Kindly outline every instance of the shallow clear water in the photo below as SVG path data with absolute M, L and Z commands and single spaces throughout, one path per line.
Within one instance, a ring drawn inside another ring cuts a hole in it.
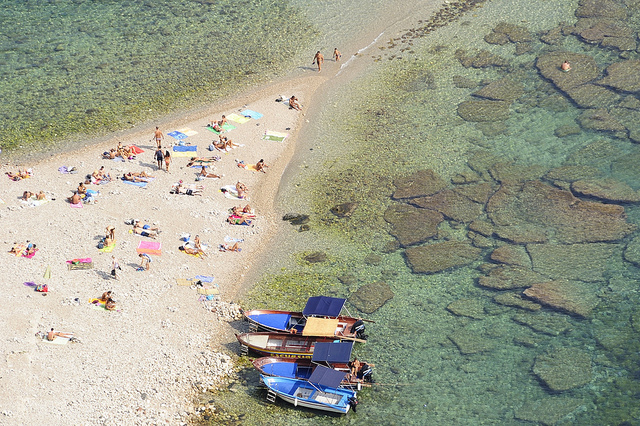
M 110 131 L 130 128 L 145 119 L 157 118 L 174 111 L 218 100 L 290 66 L 292 60 L 317 32 L 311 23 L 296 9 L 283 2 L 253 0 L 233 1 L 160 1 L 30 0 L 4 3 L 0 9 L 3 26 L 0 42 L 0 143 L 3 148 L 25 152 L 44 146 L 50 148 L 64 141 L 103 135 Z
M 265 391 L 257 388 L 257 374 L 246 370 L 241 381 L 232 385 L 233 392 L 211 397 L 226 414 L 242 415 L 242 424 L 515 424 L 549 423 L 590 425 L 639 423 L 640 415 L 637 398 L 640 393 L 637 334 L 639 321 L 638 268 L 622 259 L 620 248 L 607 262 L 603 278 L 596 283 L 598 305 L 586 319 L 543 307 L 536 315 L 492 301 L 499 292 L 479 286 L 476 279 L 485 274 L 477 267 L 489 260 L 490 248 L 467 266 L 428 275 L 411 273 L 402 249 L 390 252 L 385 248 L 394 240 L 383 217 L 397 178 L 422 169 L 432 169 L 447 181 L 466 171 L 477 153 L 492 154 L 498 162 L 512 162 L 524 174 L 527 166 L 540 166 L 544 171 L 566 164 L 587 164 L 637 190 L 640 182 L 636 159 L 640 158 L 640 147 L 629 140 L 606 132 L 583 130 L 561 138 L 554 133 L 561 126 L 574 125 L 581 111 L 541 78 L 534 65 L 537 55 L 559 49 L 592 55 L 600 68 L 621 60 L 618 52 L 584 43 L 569 35 L 561 47 L 544 45 L 535 36 L 531 52 L 516 56 L 514 43 L 499 46 L 487 44 L 482 38 L 501 21 L 526 26 L 532 33 L 553 28 L 561 22 L 573 22 L 577 2 L 526 2 L 497 0 L 464 16 L 456 23 L 413 42 L 410 53 L 393 48 L 370 53 L 379 59 L 365 76 L 322 96 L 326 107 L 301 135 L 301 150 L 284 181 L 278 204 L 282 213 L 297 211 L 311 214 L 310 231 L 296 232 L 297 227 L 283 225 L 280 240 L 265 267 L 266 273 L 243 301 L 248 307 L 301 308 L 306 297 L 320 293 L 347 297 L 364 284 L 385 280 L 395 296 L 369 317 L 377 322 L 369 326 L 369 342 L 356 348 L 357 357 L 374 362 L 377 385 L 360 393 L 358 412 L 337 418 L 294 409 L 285 403 L 266 404 Z M 511 105 L 511 114 L 501 128 L 483 128 L 460 118 L 456 107 L 479 88 L 456 88 L 452 76 L 491 81 L 507 75 L 523 83 L 524 93 Z M 591 361 L 588 383 L 563 391 L 553 391 L 533 372 L 536 362 L 562 347 L 583 351 Z M 456 58 L 456 49 L 481 49 L 503 56 L 511 65 L 510 70 L 464 68 Z M 468 225 L 445 221 L 437 231 L 439 240 L 467 240 Z M 480 308 L 475 317 L 455 315 L 446 308 L 452 303 L 467 299 Z M 351 218 L 337 219 L 328 209 L 342 202 L 359 203 Z M 312 265 L 301 259 L 304 254 L 318 250 L 327 252 L 328 261 Z M 461 339 L 486 348 L 473 353 L 462 353 L 454 342 Z M 628 222 L 640 224 L 637 204 L 624 204 Z M 523 318 L 534 318 L 553 325 L 548 328 L 523 325 Z M 580 150 L 597 141 L 605 141 L 589 156 L 579 155 Z M 554 408 L 527 410 L 537 404 L 559 404 Z M 630 24 L 635 26 L 637 10 L 631 10 Z M 630 51 L 628 57 L 635 60 L 639 54 Z M 492 244 L 505 244 L 495 238 Z

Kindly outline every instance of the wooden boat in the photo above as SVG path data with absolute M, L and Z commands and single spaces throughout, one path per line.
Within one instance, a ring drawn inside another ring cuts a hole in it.
M 308 380 L 304 380 L 261 375 L 262 380 L 269 390 L 268 400 L 274 401 L 276 396 L 294 405 L 336 413 L 346 414 L 356 399 L 356 391 L 337 387 L 345 374 L 320 365 Z
M 242 312 L 249 322 L 252 329 L 256 331 L 261 330 L 279 332 L 293 332 L 307 336 L 333 337 L 339 339 L 362 341 L 366 340 L 364 323 L 362 319 L 340 315 L 347 299 L 321 296 L 309 298 L 305 307 L 302 312 L 271 310 L 253 310 Z
M 262 375 L 284 377 L 298 379 L 308 380 L 311 376 L 314 370 L 320 365 L 324 365 L 335 370 L 345 373 L 345 377 L 339 386 L 344 387 L 357 387 L 359 390 L 363 385 L 368 387 L 372 380 L 372 370 L 370 365 L 366 363 L 362 363 L 361 371 L 356 375 L 351 375 L 349 363 L 353 346 L 353 342 L 317 342 L 311 359 L 301 359 L 278 357 L 263 357 L 255 359 L 251 362 L 254 366 Z
M 290 358 L 304 358 L 311 359 L 317 342 L 332 342 L 335 338 L 325 337 L 320 337 L 302 336 L 294 334 L 290 334 L 270 332 L 258 332 L 254 333 L 246 333 L 235 335 L 241 345 L 263 356 L 270 356 Z

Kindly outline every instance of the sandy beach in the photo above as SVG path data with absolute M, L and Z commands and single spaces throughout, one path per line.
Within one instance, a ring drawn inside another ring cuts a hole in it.
M 161 124 L 164 150 L 179 142 L 166 134 L 178 129 L 197 131 L 185 141 L 197 148 L 198 157 L 220 156 L 209 172 L 225 175 L 220 179 L 195 180 L 199 169 L 186 167 L 189 157 L 173 157 L 169 172 L 158 170 L 154 158 L 153 125 L 123 138 L 70 153 L 55 155 L 36 164 L 4 165 L 0 196 L 3 202 L 0 214 L 3 224 L 1 275 L 5 276 L 1 300 L 0 322 L 4 331 L 0 401 L 2 424 L 180 424 L 194 414 L 195 393 L 217 386 L 233 369 L 226 344 L 236 341 L 227 321 L 238 317 L 238 306 L 232 304 L 253 258 L 269 240 L 276 220 L 271 205 L 281 176 L 294 150 L 296 133 L 304 119 L 303 114 L 274 99 L 295 94 L 304 104 L 323 79 L 317 74 L 244 95 L 203 114 Z M 225 134 L 241 147 L 224 152 L 206 150 L 216 135 L 206 128 L 206 122 L 249 109 L 260 113 L 263 118 L 229 123 L 237 127 Z M 73 209 L 66 200 L 83 180 L 101 165 L 114 178 L 110 183 L 86 187 L 99 192 L 96 203 Z M 213 283 L 206 286 L 220 290 L 219 300 L 203 301 L 195 285 L 178 285 L 176 279 L 191 279 L 198 275 L 214 277 Z M 140 147 L 145 151 L 127 162 L 102 159 L 101 154 L 119 143 Z M 141 241 L 161 242 L 161 255 L 151 255 L 150 271 L 137 271 L 140 261 L 136 249 Z M 257 216 L 251 226 L 228 224 L 229 208 L 249 203 Z M 208 247 L 203 259 L 180 252 L 182 234 L 198 235 Z M 227 199 L 219 188 L 241 181 L 249 187 L 249 200 Z M 130 233 L 129 219 L 136 219 L 162 230 L 156 239 Z M 143 171 L 156 177 L 143 188 L 125 183 L 119 179 L 124 173 Z M 99 252 L 97 246 L 107 226 L 115 226 L 116 246 L 112 253 Z M 181 180 L 186 184 L 204 185 L 202 196 L 170 194 L 171 186 Z M 33 259 L 9 254 L 13 244 L 30 241 L 39 249 Z M 88 301 L 111 289 L 118 310 L 110 312 Z M 73 333 L 77 341 L 51 343 L 36 335 L 51 330 Z M 44 191 L 49 202 L 36 206 L 19 199 L 24 191 Z M 32 168 L 33 177 L 14 182 L 4 173 L 18 170 L 18 166 Z M 222 252 L 217 249 L 226 239 L 240 239 L 241 252 Z M 266 174 L 238 167 L 237 161 L 253 165 L 262 158 L 268 166 Z M 92 269 L 69 270 L 67 260 L 90 258 Z M 268 130 L 288 134 L 283 142 L 262 140 Z M 112 256 L 116 256 L 122 268 L 117 280 L 110 275 Z M 38 293 L 25 282 L 48 285 L 49 293 Z M 58 169 L 76 167 L 77 174 L 63 174 Z M 48 266 L 52 277 L 43 278 Z

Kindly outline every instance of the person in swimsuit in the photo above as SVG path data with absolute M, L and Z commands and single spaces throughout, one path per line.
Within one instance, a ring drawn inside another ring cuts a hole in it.
M 290 109 L 295 109 L 299 111 L 301 111 L 301 107 L 298 102 L 298 99 L 294 96 L 296 95 L 292 95 L 290 99 L 289 98 L 289 103 Z
M 141 227 L 134 227 L 133 229 L 133 233 L 136 234 L 146 237 L 149 237 L 155 239 L 157 236 L 157 232 L 153 231 L 149 229 L 145 229 Z
M 21 198 L 22 200 L 27 201 L 33 196 L 36 194 L 30 191 L 25 191 L 24 190 L 23 195 Z
M 162 147 L 161 146 L 161 143 L 164 138 L 164 137 L 163 133 L 158 129 L 160 128 L 156 126 L 156 127 L 152 140 L 155 139 L 158 148 Z
M 107 300 L 111 299 L 112 291 L 108 291 L 103 293 L 99 300 L 102 302 L 106 302 Z
M 265 170 L 268 166 L 265 164 L 263 159 L 262 159 L 258 162 L 257 162 L 255 167 L 257 171 L 262 171 L 260 172 L 266 173 L 266 170 Z
M 321 71 L 321 67 L 324 61 L 324 57 L 318 50 L 314 57 L 312 64 L 317 64 L 319 73 Z
M 59 332 L 55 332 L 53 328 L 51 328 L 46 337 L 48 341 L 54 341 L 56 337 L 61 336 L 59 337 L 69 338 L 74 337 L 70 334 Z
M 334 48 L 333 57 L 335 61 L 335 62 L 339 62 L 341 57 L 342 56 L 340 51 L 337 50 L 337 48 Z
M 246 197 L 246 193 L 249 191 L 247 186 L 244 184 L 238 181 L 235 187 L 237 192 L 238 198 L 242 199 Z
M 183 246 L 179 246 L 179 250 L 191 255 L 197 256 L 201 256 L 201 259 L 203 256 L 207 256 L 205 252 L 199 249 L 195 248 L 191 248 Z
M 206 171 L 206 166 L 203 165 L 201 170 L 199 174 L 199 176 L 201 176 L 205 178 L 220 178 L 223 176 L 221 175 L 217 175 L 213 173 L 210 173 Z
M 139 256 L 142 260 L 141 261 L 140 267 L 143 268 L 148 271 L 150 267 L 150 264 L 152 261 L 151 257 L 148 254 L 144 253 L 140 253 Z
M 66 199 L 70 202 L 70 204 L 78 205 L 82 200 L 82 197 L 76 192 L 74 192 L 74 194 L 70 197 Z
M 162 169 L 163 168 L 164 158 L 164 154 L 162 150 L 162 147 L 159 145 L 154 155 L 154 159 L 155 158 L 157 162 L 158 170 Z
M 165 154 L 164 155 L 164 159 L 166 168 L 166 172 L 169 172 L 170 162 L 171 164 L 171 155 L 169 150 L 166 150 Z
M 565 60 L 560 67 L 563 72 L 567 72 L 571 70 L 571 66 L 569 62 Z

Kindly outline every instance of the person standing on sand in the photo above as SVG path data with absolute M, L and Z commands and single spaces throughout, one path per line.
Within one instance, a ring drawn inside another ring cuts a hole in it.
M 164 137 L 163 133 L 159 130 L 159 127 L 156 127 L 152 141 L 154 138 L 157 144 L 157 145 L 159 149 L 161 145 L 161 141 L 165 138 Z
M 160 147 L 159 145 L 158 148 L 155 153 L 154 156 L 157 162 L 158 167 L 158 171 L 159 170 L 163 168 L 164 158 L 164 156 L 161 145 Z
M 164 159 L 166 167 L 166 172 L 169 172 L 169 169 L 171 161 L 171 155 L 169 150 L 166 150 L 164 155 Z
M 112 262 L 111 277 L 112 275 L 115 279 L 119 279 L 118 275 L 117 274 L 117 270 L 121 270 L 121 268 L 117 259 L 115 255 L 113 255 L 112 258 Z
M 319 73 L 321 70 L 321 66 L 324 61 L 324 57 L 318 50 L 314 57 L 314 59 L 312 63 L 312 65 L 317 64 Z
M 337 50 L 337 48 L 334 48 L 333 57 L 335 61 L 335 62 L 339 62 L 341 57 L 342 56 L 340 51 Z

